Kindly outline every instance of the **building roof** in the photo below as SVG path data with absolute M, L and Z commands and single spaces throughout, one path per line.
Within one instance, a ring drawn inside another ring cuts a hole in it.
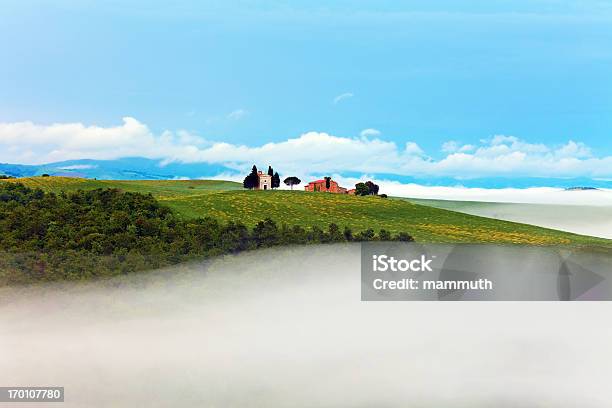
M 313 184 L 324 183 L 325 181 L 324 179 L 320 179 L 318 180 L 309 182 L 308 184 Z M 330 180 L 330 182 L 335 182 L 334 180 Z

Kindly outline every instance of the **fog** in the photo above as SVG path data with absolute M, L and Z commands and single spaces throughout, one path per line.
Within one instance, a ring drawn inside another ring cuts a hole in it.
M 566 231 L 580 234 L 612 239 L 612 205 L 608 206 L 536 204 L 502 203 L 443 201 L 434 201 L 426 204 L 440 208 L 444 208 L 480 216 L 517 222 Z
M 605 206 L 612 206 L 612 189 L 583 190 L 566 190 L 561 188 L 545 187 L 521 188 L 503 188 L 497 189 L 433 186 L 425 186 L 414 184 L 403 184 L 396 182 L 380 181 L 381 191 L 393 196 L 414 198 L 469 201 L 513 203 L 538 204 Z
M 607 322 L 612 303 L 578 302 L 495 302 L 360 302 L 359 245 L 335 245 L 265 250 L 106 281 L 0 290 L 0 385 L 64 386 L 66 403 L 50 406 L 103 407 L 349 406 L 474 407 L 609 407 L 612 402 L 608 382 L 612 375 L 612 326 Z

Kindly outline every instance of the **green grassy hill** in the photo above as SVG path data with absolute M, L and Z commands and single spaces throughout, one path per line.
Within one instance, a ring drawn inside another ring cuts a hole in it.
M 309 193 L 302 191 L 245 191 L 239 183 L 224 181 L 202 180 L 176 181 L 125 181 L 91 180 L 56 177 L 36 177 L 0 181 L 7 182 L 16 182 L 54 192 L 112 187 L 135 192 L 150 193 L 161 202 L 174 210 L 184 218 L 211 216 L 224 221 L 238 220 L 250 226 L 267 217 L 292 225 L 312 226 L 317 225 L 324 227 L 333 222 L 342 227 L 349 226 L 356 232 L 369 228 L 377 230 L 383 228 L 391 232 L 407 231 L 419 242 L 456 243 L 505 243 L 543 245 L 568 245 L 612 247 L 612 241 L 579 235 L 528 225 L 485 218 L 414 203 L 400 199 L 382 199 L 378 197 L 360 197 L 322 193 Z

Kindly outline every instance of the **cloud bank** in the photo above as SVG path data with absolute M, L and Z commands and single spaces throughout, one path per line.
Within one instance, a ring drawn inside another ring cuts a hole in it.
M 320 132 L 309 132 L 284 141 L 255 146 L 250 146 L 211 141 L 185 131 L 165 131 L 157 135 L 137 119 L 125 117 L 122 124 L 110 127 L 88 126 L 81 123 L 63 123 L 48 125 L 40 125 L 30 122 L 0 123 L 0 162 L 30 164 L 40 164 L 75 159 L 113 159 L 125 157 L 144 157 L 159 160 L 163 163 L 175 162 L 220 164 L 239 171 L 247 169 L 254 163 L 262 165 L 272 164 L 287 174 L 345 173 L 378 174 L 425 177 L 453 177 L 460 179 L 491 177 L 532 177 L 612 179 L 612 156 L 596 157 L 588 146 L 572 140 L 556 146 L 527 142 L 516 137 L 499 135 L 482 141 L 477 145 L 466 145 L 453 141 L 446 142 L 440 149 L 445 155 L 435 160 L 416 143 L 408 140 L 401 144 L 385 140 L 373 131 L 364 132 L 358 137 L 342 137 Z

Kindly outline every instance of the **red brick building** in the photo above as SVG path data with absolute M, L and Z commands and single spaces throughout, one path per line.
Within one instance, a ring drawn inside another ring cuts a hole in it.
M 327 192 L 341 194 L 347 194 L 347 189 L 338 185 L 337 181 L 330 180 L 329 184 L 329 188 L 326 187 L 326 180 L 324 179 L 314 181 L 310 182 L 305 186 L 305 191 L 316 192 Z

